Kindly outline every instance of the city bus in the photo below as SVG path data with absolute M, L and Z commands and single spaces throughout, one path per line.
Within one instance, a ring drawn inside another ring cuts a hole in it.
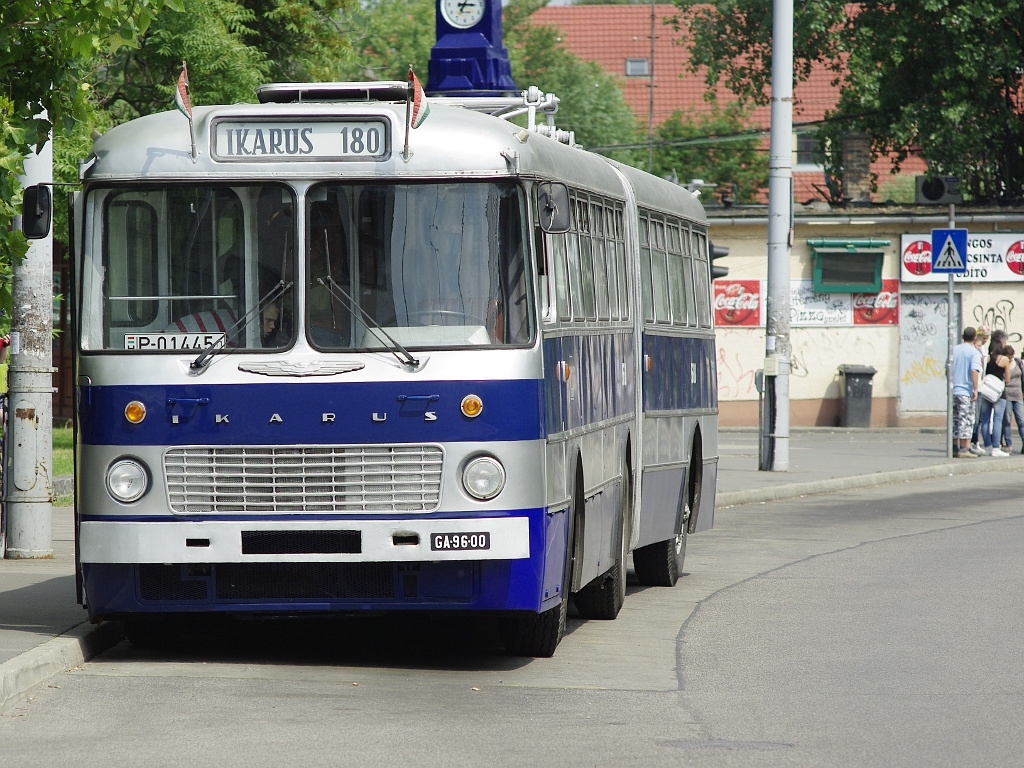
M 717 398 L 707 219 L 697 197 L 684 188 L 579 148 L 573 136 L 537 119 L 552 112 L 556 100 L 531 88 L 518 99 L 433 99 L 424 123 L 410 130 L 406 83 L 271 84 L 258 90 L 258 103 L 194 108 L 191 121 L 175 110 L 132 120 L 99 137 L 81 167 L 82 188 L 72 196 L 76 407 L 76 543 L 79 597 L 93 621 L 123 619 L 131 642 L 144 645 L 187 616 L 221 614 L 243 617 L 396 611 L 473 612 L 495 618 L 506 648 L 513 655 L 551 656 L 563 637 L 570 599 L 583 619 L 615 619 L 625 599 L 628 562 L 639 584 L 673 586 L 681 574 L 687 536 L 713 526 L 717 463 Z

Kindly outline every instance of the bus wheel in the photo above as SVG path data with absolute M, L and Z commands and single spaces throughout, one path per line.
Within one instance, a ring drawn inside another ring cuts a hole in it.
M 674 538 L 658 542 L 638 548 L 633 552 L 634 569 L 639 583 L 645 586 L 660 586 L 673 587 L 683 571 L 687 534 L 687 524 L 684 520 L 682 531 Z M 685 513 L 689 512 L 689 505 L 687 501 Z M 688 521 L 688 514 L 684 516 Z
M 599 577 L 582 588 L 574 596 L 574 602 L 578 611 L 584 619 L 612 620 L 616 618 L 625 600 L 627 573 L 627 559 L 630 538 L 629 523 L 629 513 L 632 496 L 631 474 L 628 465 L 624 469 L 621 493 L 619 531 L 619 549 L 617 561 L 605 575 Z
M 539 614 L 516 615 L 507 619 L 503 627 L 503 640 L 508 654 L 516 656 L 551 657 L 564 636 L 575 562 L 579 556 L 581 511 L 575 501 L 581 498 L 581 489 L 577 483 L 577 492 L 574 497 L 574 502 L 570 508 L 573 514 L 569 522 L 564 573 L 561 586 L 562 598 L 560 604 Z
M 516 615 L 507 619 L 503 630 L 503 640 L 507 652 L 512 656 L 546 657 L 552 656 L 564 635 L 567 615 L 568 595 L 558 605 L 539 614 Z

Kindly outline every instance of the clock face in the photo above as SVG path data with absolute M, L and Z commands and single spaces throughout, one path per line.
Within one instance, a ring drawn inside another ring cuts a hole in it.
M 440 5 L 442 15 L 447 23 L 456 28 L 466 29 L 476 25 L 482 19 L 485 8 L 486 0 L 441 0 Z

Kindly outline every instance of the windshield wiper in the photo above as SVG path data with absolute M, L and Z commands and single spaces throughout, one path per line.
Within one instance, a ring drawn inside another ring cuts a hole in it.
M 331 295 L 343 302 L 351 313 L 358 312 L 367 324 L 368 328 L 389 351 L 404 365 L 414 368 L 419 367 L 420 361 L 412 355 L 398 342 L 341 287 L 331 276 L 327 274 L 326 278 L 317 278 L 318 282 L 327 288 Z
M 206 367 L 215 355 L 222 351 L 231 352 L 238 348 L 226 349 L 227 339 L 237 330 L 244 327 L 255 314 L 260 313 L 270 304 L 282 297 L 292 288 L 293 284 L 282 279 L 277 283 L 247 312 L 225 331 L 223 335 L 196 357 L 190 364 L 190 370 L 200 372 Z

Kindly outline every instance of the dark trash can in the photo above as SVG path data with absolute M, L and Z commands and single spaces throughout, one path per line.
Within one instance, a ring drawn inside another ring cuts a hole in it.
M 872 377 L 877 372 L 874 367 L 862 365 L 845 364 L 838 367 L 845 380 L 844 397 L 843 427 L 869 427 L 871 418 L 872 388 Z

